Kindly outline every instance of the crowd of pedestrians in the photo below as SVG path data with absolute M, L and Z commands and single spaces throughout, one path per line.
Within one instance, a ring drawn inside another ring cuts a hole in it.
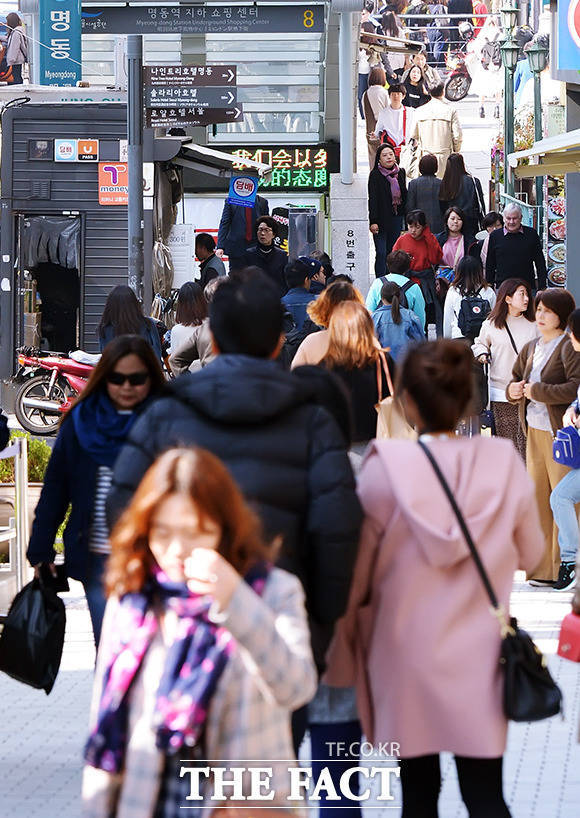
M 83 788 L 84 816 L 176 816 L 190 791 L 179 766 L 204 759 L 272 758 L 275 805 L 284 805 L 288 792 L 281 761 L 294 758 L 307 731 L 320 770 L 335 740 L 383 742 L 398 737 L 404 815 L 436 814 L 441 750 L 454 753 L 463 798 L 471 816 L 510 816 L 501 788 L 507 724 L 496 673 L 501 637 L 461 535 L 421 446 L 439 463 L 474 536 L 501 602 L 507 610 L 514 569 L 525 569 L 531 583 L 560 590 L 573 585 L 578 534 L 576 473 L 552 461 L 551 442 L 566 412 L 570 424 L 579 419 L 580 344 L 566 326 L 580 334 L 580 314 L 567 290 L 539 290 L 534 299 L 528 279 L 510 277 L 496 289 L 485 277 L 481 259 L 498 232 L 510 241 L 513 232 L 501 226 L 472 243 L 463 229 L 468 220 L 462 208 L 441 197 L 433 156 L 423 166 L 428 186 L 415 192 L 437 205 L 445 229 L 435 237 L 422 210 L 406 213 L 407 231 L 397 238 L 366 298 L 325 254 L 289 260 L 273 241 L 277 223 L 265 214 L 256 218 L 256 241 L 238 256 L 262 263 L 232 269 L 205 284 L 189 282 L 180 289 L 168 358 L 177 378 L 163 376 L 156 326 L 137 309 L 127 335 L 116 301 L 132 303 L 122 287 L 112 292 L 101 325 L 103 352 L 85 390 L 62 422 L 36 513 L 28 554 L 32 566 L 54 565 L 54 538 L 71 505 L 64 536 L 66 573 L 84 583 L 98 652 Z M 404 205 L 405 176 L 390 145 L 377 151 L 377 226 L 386 233 L 382 212 Z M 418 439 L 384 441 L 377 438 L 377 406 L 393 398 Z M 479 411 L 489 397 L 496 436 L 456 434 L 461 422 Z M 444 340 L 425 341 L 436 302 Z M 335 781 L 357 758 L 349 754 L 330 769 Z M 477 375 L 489 368 L 489 395 L 481 400 Z M 463 661 L 475 634 L 480 648 L 476 662 Z M 476 182 L 463 171 L 459 179 L 477 202 Z M 340 804 L 358 811 L 357 802 L 342 794 Z M 489 213 L 488 227 L 497 227 L 499 214 Z
M 174 325 L 165 340 L 128 287 L 116 287 L 109 296 L 98 331 L 102 355 L 81 395 L 61 422 L 33 525 L 27 556 L 37 575 L 43 563 L 54 571 L 56 533 L 64 520 L 64 572 L 84 584 L 98 652 L 82 791 L 84 818 L 177 818 L 189 798 L 190 780 L 179 772 L 183 765 L 264 759 L 272 768 L 273 807 L 288 807 L 288 768 L 308 731 L 313 769 L 321 771 L 337 742 L 397 743 L 405 817 L 436 816 L 441 781 L 439 752 L 454 754 L 462 797 L 471 818 L 510 818 L 501 780 L 507 732 L 498 667 L 502 636 L 452 507 L 429 460 L 438 464 L 476 543 L 500 603 L 508 614 L 514 570 L 524 569 L 531 584 L 562 591 L 574 586 L 580 537 L 576 507 L 580 494 L 579 473 L 553 461 L 552 438 L 563 425 L 580 425 L 580 313 L 567 289 L 545 289 L 546 268 L 539 240 L 516 205 L 487 213 L 480 183 L 464 168 L 458 115 L 444 100 L 439 74 L 421 58 L 411 65 L 385 54 L 359 95 L 373 161 L 369 176 L 369 225 L 376 249 L 375 278 L 366 297 L 324 252 L 290 260 L 276 243 L 277 225 L 261 196 L 252 209 L 225 204 L 216 245 L 207 233 L 196 238 L 201 278 L 180 287 Z M 386 405 L 404 419 L 412 435 L 402 440 L 380 440 L 377 414 Z M 477 417 L 490 404 L 494 435 L 458 434 L 467 418 Z M 335 785 L 357 758 L 350 749 L 327 765 Z M 361 815 L 353 794 L 321 798 L 321 814 L 334 805 Z M 382 29 L 395 37 L 401 33 L 394 4 L 382 13 Z M 473 14 L 472 0 L 449 0 L 459 13 Z M 376 31 L 369 4 L 362 30 L 370 39 Z M 215 808 L 208 785 L 200 811 Z M 404 153 L 413 140 L 414 166 Z M 439 339 L 427 341 L 432 324 Z

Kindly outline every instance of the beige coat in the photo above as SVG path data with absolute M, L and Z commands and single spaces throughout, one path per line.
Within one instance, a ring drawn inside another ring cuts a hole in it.
M 418 159 L 428 153 L 434 154 L 438 160 L 438 167 L 437 176 L 442 179 L 447 159 L 451 153 L 460 151 L 462 143 L 462 131 L 458 116 L 457 111 L 441 99 L 433 98 L 426 104 L 417 109 L 412 137 L 417 143 Z

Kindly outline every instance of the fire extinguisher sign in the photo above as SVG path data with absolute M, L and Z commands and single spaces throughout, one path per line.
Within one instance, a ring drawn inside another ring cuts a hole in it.
M 250 176 L 237 176 L 231 178 L 228 199 L 228 203 L 239 205 L 250 208 L 254 207 L 258 185 L 258 178 Z

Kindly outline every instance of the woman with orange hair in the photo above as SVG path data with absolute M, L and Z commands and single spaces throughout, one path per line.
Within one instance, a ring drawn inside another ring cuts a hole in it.
M 313 323 L 322 329 L 306 336 L 300 345 L 292 362 L 291 369 L 304 365 L 318 365 L 326 353 L 328 348 L 329 333 L 328 328 L 331 317 L 338 304 L 347 301 L 357 302 L 364 306 L 364 301 L 360 292 L 351 283 L 344 281 L 336 281 L 325 289 L 316 300 L 309 303 L 307 307 L 307 313 Z
M 175 449 L 167 451 L 151 466 L 112 535 L 112 554 L 106 577 L 108 600 L 98 658 L 83 784 L 83 817 L 153 818 L 179 815 L 192 788 L 191 776 L 179 774 L 188 760 L 211 759 L 214 764 L 227 759 L 268 759 L 273 772 L 270 784 L 276 798 L 268 803 L 288 806 L 289 779 L 286 760 L 293 758 L 290 714 L 314 696 L 317 675 L 312 657 L 302 587 L 298 579 L 272 565 L 275 547 L 263 543 L 259 523 L 223 464 L 205 449 Z M 204 792 L 205 808 L 212 808 L 210 792 Z

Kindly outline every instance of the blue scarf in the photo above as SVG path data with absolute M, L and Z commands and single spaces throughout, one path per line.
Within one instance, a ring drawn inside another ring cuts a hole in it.
M 77 437 L 81 446 L 98 465 L 112 468 L 121 449 L 137 416 L 135 411 L 126 414 L 118 412 L 105 392 L 97 391 L 79 402 L 72 410 L 72 419 Z
M 173 643 L 169 646 L 159 687 L 157 691 L 154 715 L 157 748 L 168 754 L 176 754 L 184 745 L 195 746 L 204 730 L 211 700 L 236 643 L 227 629 L 210 621 L 208 615 L 211 599 L 190 593 L 186 585 L 170 581 L 159 567 L 155 566 L 153 574 L 142 593 L 128 593 L 121 598 L 107 644 L 101 643 L 100 649 L 106 657 L 102 689 L 97 722 L 85 748 L 85 758 L 89 765 L 113 773 L 123 770 L 128 736 L 129 710 L 129 693 L 147 651 L 159 628 L 159 622 L 154 609 L 156 600 L 165 610 L 173 610 L 179 618 L 179 626 Z M 258 595 L 262 595 L 272 565 L 262 561 L 254 565 L 245 577 L 245 581 Z

